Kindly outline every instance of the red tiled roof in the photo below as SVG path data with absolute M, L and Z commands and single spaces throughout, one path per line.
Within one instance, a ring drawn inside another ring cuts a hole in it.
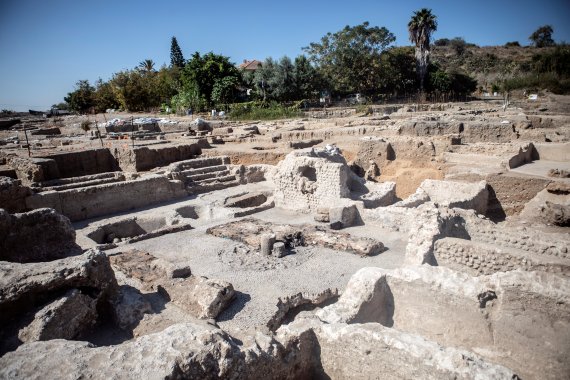
M 257 60 L 247 61 L 249 60 L 244 60 L 244 62 L 238 66 L 240 68 L 244 70 L 257 70 L 262 64 L 263 63 Z

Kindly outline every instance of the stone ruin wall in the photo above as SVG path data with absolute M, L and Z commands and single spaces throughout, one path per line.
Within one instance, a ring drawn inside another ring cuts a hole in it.
M 201 154 L 201 148 L 208 144 L 204 140 L 196 144 L 181 145 L 168 147 L 138 147 L 134 149 L 113 149 L 113 155 L 116 159 L 121 170 L 134 172 L 147 171 L 157 167 L 165 166 L 171 163 L 191 159 Z
M 68 217 L 73 221 L 81 220 L 145 206 L 188 196 L 182 181 L 173 181 L 159 175 L 150 175 L 140 179 L 88 187 L 59 191 L 48 191 L 36 194 L 26 198 L 26 204 L 29 209 L 47 207 L 52 208 Z
M 450 238 L 443 238 L 435 242 L 434 253 L 438 265 L 447 267 L 451 269 L 464 272 L 474 276 L 487 275 L 499 272 L 505 272 L 514 270 L 541 271 L 566 275 L 570 274 L 569 267 L 567 264 L 544 263 L 533 259 L 528 255 L 519 254 L 512 251 L 506 252 L 486 244 L 476 243 L 462 239 Z M 528 251 L 528 247 L 524 248 Z
M 273 178 L 276 187 L 275 196 L 276 206 L 306 212 L 316 210 L 319 205 L 335 199 L 345 198 L 349 196 L 350 191 L 347 185 L 350 177 L 349 168 L 345 164 L 328 161 L 321 158 L 288 156 L 278 167 Z
M 37 157 L 28 158 L 9 156 L 5 158 L 7 163 L 14 168 L 18 178 L 26 185 L 59 179 L 98 174 L 116 171 L 135 172 L 146 171 L 175 162 L 192 158 L 201 154 L 201 148 L 207 145 L 207 140 L 201 140 L 194 144 L 184 144 L 172 147 L 148 147 L 122 148 L 111 150 L 107 148 L 102 148 L 73 152 L 66 152 Z

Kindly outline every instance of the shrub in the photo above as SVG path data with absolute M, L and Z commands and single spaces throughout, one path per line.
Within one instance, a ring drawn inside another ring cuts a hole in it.
M 82 121 L 80 125 L 81 129 L 85 131 L 86 132 L 90 130 L 91 122 L 89 121 Z
M 287 107 L 281 104 L 274 102 L 270 103 L 259 101 L 233 104 L 229 106 L 229 118 L 233 120 L 272 120 L 286 118 L 293 118 L 302 116 L 302 112 L 294 106 L 290 107 Z
M 556 94 L 566 94 L 570 93 L 570 78 L 561 78 L 554 73 L 544 73 L 540 74 L 530 74 L 509 79 L 504 81 L 502 85 L 502 91 L 509 91 L 517 89 L 524 89 L 530 91 L 537 91 L 541 89 L 546 89 Z

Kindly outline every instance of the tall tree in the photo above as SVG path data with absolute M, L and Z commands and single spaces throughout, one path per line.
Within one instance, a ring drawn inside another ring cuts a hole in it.
M 139 70 L 140 70 L 144 73 L 150 73 L 155 71 L 155 64 L 153 60 L 151 59 L 147 59 L 145 60 L 140 62 L 138 66 Z
M 254 80 L 256 88 L 256 92 L 261 96 L 263 101 L 268 100 L 272 98 L 273 91 L 272 86 L 274 82 L 274 78 L 276 77 L 277 65 L 278 65 L 271 57 L 267 57 L 264 61 L 261 67 L 256 70 L 254 76 Z
M 318 97 L 318 93 L 320 82 L 320 77 L 316 69 L 310 63 L 306 56 L 300 55 L 294 60 L 294 75 L 296 94 L 295 99 L 310 99 Z
M 183 55 L 181 50 L 178 44 L 176 37 L 173 36 L 171 40 L 171 51 L 170 55 L 171 61 L 171 66 L 173 67 L 177 67 L 182 68 L 185 64 Z
M 368 21 L 353 27 L 348 26 L 335 33 L 328 33 L 321 39 L 320 43 L 312 43 L 307 47 L 303 48 L 308 54 L 311 61 L 317 64 L 319 70 L 327 81 L 332 85 L 335 92 L 346 94 L 352 92 L 373 93 L 378 87 L 378 81 L 382 74 L 380 68 L 380 55 L 389 45 L 395 41 L 395 36 L 384 27 L 370 27 Z
M 109 82 L 105 82 L 100 78 L 95 82 L 94 105 L 97 112 L 104 112 L 108 109 L 115 109 L 120 107 L 120 105 L 113 90 L 112 86 Z
M 429 62 L 431 34 L 437 30 L 437 23 L 436 16 L 432 14 L 430 9 L 423 8 L 414 13 L 408 24 L 409 37 L 411 42 L 416 45 L 415 53 L 418 73 L 420 80 L 420 89 L 423 93 L 424 85 L 424 79 L 426 75 Z
M 290 101 L 294 99 L 295 95 L 294 65 L 289 57 L 285 56 L 280 59 L 280 60 L 276 67 L 275 76 L 273 79 L 272 84 L 274 97 L 278 100 L 285 101 Z
M 403 47 L 392 47 L 382 54 L 382 82 L 381 91 L 386 94 L 390 94 L 396 96 L 401 96 L 416 92 L 418 87 L 418 79 L 416 71 L 416 61 L 414 55 L 413 47 L 409 46 Z
M 202 56 L 196 51 L 188 61 L 184 68 L 181 79 L 183 88 L 187 87 L 190 88 L 197 86 L 201 97 L 210 105 L 215 102 L 212 98 L 212 92 L 216 81 L 226 77 L 235 77 L 238 81 L 241 81 L 240 73 L 234 64 L 231 63 L 227 57 L 210 52 Z
M 88 111 L 94 104 L 94 97 L 95 89 L 90 85 L 88 80 L 81 80 L 76 83 L 76 87 L 74 91 L 68 94 L 64 99 L 69 105 L 70 109 L 77 112 L 84 113 Z
M 548 25 L 545 25 L 540 27 L 534 32 L 529 37 L 535 47 L 544 47 L 553 46 L 556 44 L 552 38 L 553 30 L 552 26 Z

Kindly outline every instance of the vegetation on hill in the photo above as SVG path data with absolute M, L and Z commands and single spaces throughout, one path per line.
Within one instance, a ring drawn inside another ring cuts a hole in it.
M 257 70 L 244 70 L 237 67 L 225 56 L 210 52 L 203 55 L 197 52 L 186 61 L 175 37 L 171 39 L 171 62 L 157 70 L 152 59 L 144 59 L 136 68 L 115 73 L 108 81 L 99 80 L 93 85 L 86 80 L 80 80 L 59 106 L 81 113 L 102 112 L 109 108 L 133 111 L 159 110 L 183 113 L 189 110 L 196 112 L 214 108 L 228 110 L 234 118 L 271 118 L 298 115 L 298 107 L 291 107 L 292 102 L 304 100 L 303 104 L 316 104 L 320 97 L 332 95 L 336 100 L 359 92 L 372 101 L 398 99 L 423 99 L 434 101 L 465 100 L 470 94 L 521 89 L 531 91 L 546 89 L 558 93 L 570 93 L 570 45 L 554 45 L 552 28 L 548 25 L 538 28 L 529 38 L 533 46 L 521 47 L 518 41 L 507 42 L 504 46 L 480 47 L 467 42 L 461 37 L 438 39 L 431 43 L 431 36 L 437 28 L 437 18 L 426 8 L 413 13 L 408 25 L 410 40 L 415 46 L 395 47 L 395 36 L 385 27 L 370 26 L 367 22 L 327 34 L 303 49 L 307 55 L 300 55 L 293 60 L 286 56 L 276 60 L 268 56 Z

